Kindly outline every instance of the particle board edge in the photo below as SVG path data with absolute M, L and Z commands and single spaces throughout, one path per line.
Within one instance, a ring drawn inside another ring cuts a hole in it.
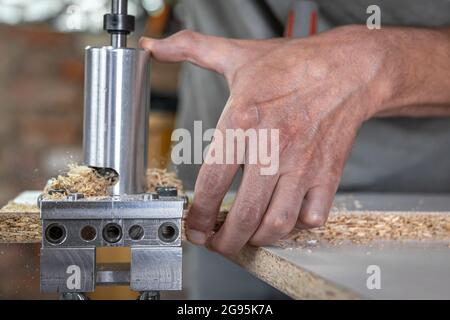
M 232 258 L 233 261 L 257 277 L 294 299 L 333 299 L 337 300 L 344 299 L 361 299 L 362 297 L 357 294 L 350 291 L 298 266 L 283 258 L 276 255 L 266 248 L 257 248 L 246 245 L 236 257 Z

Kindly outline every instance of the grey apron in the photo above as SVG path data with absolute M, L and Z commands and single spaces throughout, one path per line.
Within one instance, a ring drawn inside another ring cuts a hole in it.
M 347 163 L 340 187 L 340 191 L 420 192 L 450 192 L 450 119 L 373 119 L 364 124 L 359 133 L 351 155 Z M 187 28 L 204 33 L 233 38 L 269 38 L 279 36 L 259 3 L 263 0 L 184 0 L 181 12 Z M 382 25 L 423 26 L 450 26 L 450 0 L 317 0 L 320 7 L 320 18 L 321 26 L 335 26 L 349 24 L 365 24 L 367 18 L 366 9 L 371 4 L 379 5 L 382 12 Z M 203 130 L 215 127 L 229 93 L 225 81 L 218 75 L 186 63 L 183 69 L 180 90 L 179 114 L 177 123 L 178 127 L 193 130 L 193 120 L 203 120 Z M 291 0 L 266 0 L 267 6 L 281 23 L 287 20 L 288 11 L 291 5 Z M 188 188 L 192 190 L 200 165 L 180 165 L 176 169 Z

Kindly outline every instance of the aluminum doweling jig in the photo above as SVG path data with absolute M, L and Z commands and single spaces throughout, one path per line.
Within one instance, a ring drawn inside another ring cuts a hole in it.
M 178 196 L 176 187 L 159 187 L 155 193 L 145 193 L 145 182 L 150 91 L 150 54 L 142 49 L 127 48 L 127 35 L 134 30 L 134 17 L 127 14 L 127 0 L 112 0 L 112 13 L 104 15 L 104 28 L 111 36 L 111 45 L 102 47 L 87 47 L 85 51 L 85 84 L 83 148 L 84 164 L 94 168 L 100 172 L 118 175 L 118 182 L 110 188 L 110 196 L 96 199 L 85 198 L 83 194 L 69 194 L 64 200 L 51 200 L 43 198 L 38 199 L 41 214 L 43 233 L 40 263 L 41 292 L 59 292 L 63 299 L 86 299 L 85 293 L 94 291 L 97 285 L 129 285 L 131 290 L 141 292 L 140 299 L 158 299 L 161 290 L 181 290 L 182 272 L 181 221 L 186 198 Z M 131 260 L 130 264 L 96 264 L 96 247 L 131 247 Z

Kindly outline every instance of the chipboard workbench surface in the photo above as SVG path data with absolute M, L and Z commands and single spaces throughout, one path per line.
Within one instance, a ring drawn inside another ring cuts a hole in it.
M 356 299 L 363 298 L 374 299 L 450 299 L 450 229 L 447 238 L 439 239 L 372 241 L 368 243 L 356 243 L 348 242 L 336 244 L 330 244 L 319 241 L 308 241 L 306 246 L 290 239 L 273 246 L 260 248 L 246 247 L 233 260 L 251 273 L 295 299 L 317 298 L 322 299 Z M 346 213 L 368 215 L 384 214 L 405 215 L 412 214 L 445 216 L 444 224 L 450 217 L 450 196 L 443 195 L 357 194 L 336 195 L 332 212 L 336 214 Z M 8 218 L 11 224 L 11 217 L 25 217 L 34 221 L 39 220 L 39 212 L 30 210 L 20 210 L 13 212 L 7 207 L 0 211 L 0 227 Z M 22 240 L 18 231 L 15 238 L 2 241 L 11 243 L 40 242 L 40 236 L 37 231 L 33 237 L 29 235 L 32 230 L 27 230 L 27 234 Z M 22 204 L 32 204 L 40 192 L 26 192 L 13 201 Z

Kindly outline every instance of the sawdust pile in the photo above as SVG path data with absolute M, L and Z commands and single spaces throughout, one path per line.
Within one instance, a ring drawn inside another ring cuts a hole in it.
M 70 165 L 66 173 L 50 180 L 49 184 L 44 188 L 43 198 L 58 200 L 64 198 L 70 193 L 83 193 L 87 197 L 100 197 L 108 195 L 108 188 L 111 184 L 112 180 L 107 176 L 102 176 L 94 169 L 84 166 Z M 22 242 L 39 242 L 41 238 L 41 223 L 39 215 L 39 209 L 36 204 L 22 204 L 11 201 L 7 205 L 0 209 L 0 243 L 5 242 L 9 243 Z M 157 186 L 173 186 L 178 188 L 180 194 L 184 194 L 182 183 L 175 174 L 162 169 L 148 169 L 146 178 L 147 192 L 154 192 Z M 60 192 L 52 192 L 52 190 L 57 190 Z
M 43 194 L 45 199 L 52 199 L 56 200 L 64 198 L 71 193 L 82 193 L 86 197 L 100 197 L 108 195 L 108 189 L 111 185 L 111 181 L 106 177 L 99 174 L 95 169 L 85 166 L 69 165 L 69 169 L 67 173 L 60 175 L 56 178 L 51 179 L 45 188 Z M 54 192 L 54 190 L 58 190 L 58 192 Z
M 337 245 L 347 243 L 364 244 L 368 244 L 378 240 L 417 240 L 450 241 L 450 214 L 391 214 L 369 213 L 365 214 L 361 213 L 346 213 L 344 214 L 336 214 L 330 216 L 326 225 L 320 228 L 305 230 L 299 230 L 292 233 L 287 240 L 296 242 L 296 244 L 303 246 L 308 246 L 325 242 L 333 245 Z
M 108 195 L 108 188 L 113 185 L 116 181 L 111 180 L 109 176 L 102 175 L 95 169 L 85 166 L 70 165 L 68 172 L 50 180 L 49 184 L 44 188 L 44 198 L 57 200 L 65 198 L 69 193 L 82 193 L 86 198 L 93 197 L 103 197 Z M 163 169 L 148 169 L 146 179 L 146 192 L 154 192 L 156 187 L 161 186 L 172 186 L 177 188 L 182 195 L 183 191 L 183 186 L 181 181 L 177 178 L 176 174 Z

